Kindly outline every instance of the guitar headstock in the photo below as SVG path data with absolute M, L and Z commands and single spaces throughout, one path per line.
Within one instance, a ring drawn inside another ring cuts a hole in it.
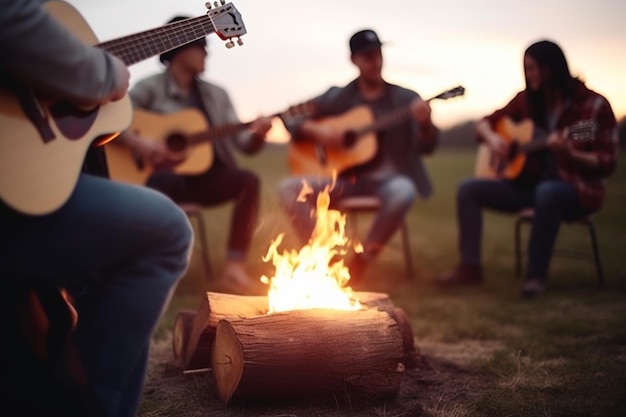
M 590 119 L 583 119 L 571 125 L 566 129 L 565 134 L 568 137 L 576 141 L 591 141 L 594 139 L 597 128 L 596 120 Z
M 437 99 L 447 99 L 455 97 L 464 95 L 466 89 L 462 86 L 458 86 L 456 87 L 451 89 L 443 92 L 433 98 Z
M 212 23 L 216 33 L 221 39 L 226 41 L 226 47 L 231 48 L 235 46 L 233 39 L 237 38 L 236 42 L 240 46 L 244 44 L 240 37 L 247 33 L 244 23 L 239 12 L 232 3 L 225 3 L 225 0 L 220 0 L 220 2 L 216 1 L 212 4 L 208 2 L 205 4 L 208 10 L 207 14 Z

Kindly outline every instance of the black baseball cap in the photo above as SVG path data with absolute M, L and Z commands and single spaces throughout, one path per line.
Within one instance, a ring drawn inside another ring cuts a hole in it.
M 204 48 L 207 44 L 207 41 L 205 37 L 193 41 L 179 47 L 166 52 L 160 55 L 159 59 L 163 63 L 170 61 L 175 54 L 187 48 L 191 47 L 200 46 Z M 173 23 L 178 21 L 185 20 L 191 18 L 188 16 L 175 16 L 166 23 L 168 24 Z
M 381 47 L 382 43 L 379 39 L 377 33 L 370 29 L 366 29 L 357 32 L 351 37 L 349 42 L 351 54 L 361 53 L 372 49 Z

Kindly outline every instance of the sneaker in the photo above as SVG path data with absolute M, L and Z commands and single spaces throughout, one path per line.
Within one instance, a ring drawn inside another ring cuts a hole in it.
M 522 288 L 521 293 L 522 297 L 528 299 L 533 298 L 537 296 L 545 291 L 545 280 L 531 278 L 526 280 Z
M 440 275 L 435 278 L 435 283 L 442 286 L 463 285 L 472 285 L 481 284 L 483 280 L 483 276 L 482 267 L 479 265 L 459 264 L 450 272 Z

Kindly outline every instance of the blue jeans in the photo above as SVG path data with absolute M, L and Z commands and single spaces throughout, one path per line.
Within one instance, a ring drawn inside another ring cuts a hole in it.
M 555 241 L 562 221 L 574 220 L 586 214 L 581 207 L 576 188 L 571 184 L 558 180 L 547 180 L 539 182 L 535 187 L 525 187 L 508 180 L 488 180 L 471 178 L 461 182 L 457 192 L 457 216 L 459 231 L 459 249 L 462 263 L 470 265 L 481 265 L 482 221 L 483 223 L 482 209 L 486 208 L 502 212 L 514 213 L 524 208 L 533 207 L 535 212 L 528 245 L 527 276 L 546 280 Z
M 404 217 L 411 207 L 418 195 L 416 187 L 409 177 L 397 175 L 382 181 L 366 179 L 355 180 L 339 177 L 330 195 L 331 207 L 343 197 L 366 196 L 378 196 L 381 201 L 381 206 L 363 243 L 364 250 L 363 259 L 372 260 L 380 251 L 400 226 Z M 307 242 L 314 228 L 316 220 L 314 212 L 317 195 L 332 183 L 330 179 L 321 179 L 317 177 L 290 177 L 283 180 L 279 185 L 280 202 L 297 234 L 303 243 Z M 313 194 L 308 196 L 305 202 L 298 202 L 297 198 L 303 186 L 303 178 L 313 189 Z
M 4 280 L 62 285 L 77 289 L 75 303 L 79 318 L 75 334 L 83 365 L 107 417 L 134 417 L 144 384 L 151 337 L 177 282 L 187 268 L 192 237 L 192 230 L 184 213 L 165 196 L 153 190 L 114 182 L 93 176 L 81 175 L 74 193 L 62 208 L 48 215 L 31 217 L 16 213 L 0 203 L 0 277 Z
M 179 175 L 170 171 L 158 171 L 149 178 L 146 185 L 163 193 L 178 203 L 191 202 L 207 206 L 214 206 L 233 201 L 233 209 L 230 222 L 229 235 L 227 245 L 227 259 L 232 260 L 244 261 L 247 256 L 257 222 L 260 200 L 260 178 L 251 171 L 228 167 L 216 161 L 209 171 L 199 175 Z

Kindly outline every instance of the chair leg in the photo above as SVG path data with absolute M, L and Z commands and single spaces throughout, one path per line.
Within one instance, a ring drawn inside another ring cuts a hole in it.
M 198 212 L 193 216 L 196 218 L 198 229 L 198 233 L 200 241 L 201 251 L 202 260 L 207 280 L 213 279 L 213 272 L 209 252 L 209 247 L 208 240 L 206 235 L 206 231 L 205 224 L 202 214 Z
M 525 220 L 522 218 L 518 218 L 515 223 L 514 243 L 515 249 L 515 258 L 516 278 L 521 278 L 522 272 L 522 261 L 521 238 L 521 226 Z
M 401 234 L 402 232 L 402 242 L 405 260 L 407 277 L 409 280 L 413 280 L 415 276 L 412 258 L 411 248 L 410 246 L 408 224 L 407 226 L 406 220 L 404 220 L 401 227 L 402 227 Z
M 600 257 L 597 241 L 595 230 L 595 228 L 592 222 L 588 222 L 587 225 L 589 230 L 591 243 L 592 245 L 594 260 L 598 276 L 600 286 L 604 286 L 604 277 Z

